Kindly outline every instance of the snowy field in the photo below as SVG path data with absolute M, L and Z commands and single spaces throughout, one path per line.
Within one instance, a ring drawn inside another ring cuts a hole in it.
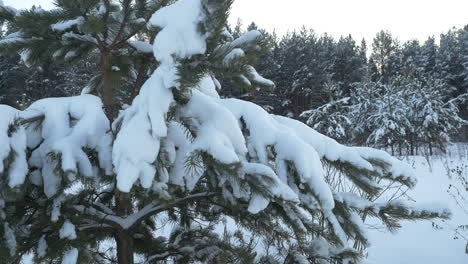
M 370 231 L 372 244 L 369 250 L 369 256 L 366 264 L 440 264 L 468 264 L 468 254 L 464 253 L 467 244 L 468 230 L 459 230 L 458 235 L 454 230 L 460 225 L 468 225 L 468 203 L 460 199 L 456 201 L 450 194 L 455 192 L 453 187 L 449 190 L 451 184 L 463 192 L 464 198 L 468 198 L 468 191 L 465 191 L 457 177 L 461 176 L 468 180 L 468 145 L 455 145 L 450 148 L 449 155 L 436 156 L 429 159 L 419 156 L 407 158 L 409 163 L 417 170 L 418 183 L 415 189 L 410 191 L 409 195 L 419 203 L 434 203 L 446 205 L 450 208 L 453 214 L 452 219 L 447 221 L 435 221 L 436 229 L 431 221 L 422 221 L 414 222 L 408 221 L 402 222 L 402 228 L 395 234 L 380 231 L 375 229 Z

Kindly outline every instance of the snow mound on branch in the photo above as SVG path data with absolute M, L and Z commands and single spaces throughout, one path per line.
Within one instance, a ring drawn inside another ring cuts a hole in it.
M 51 26 L 52 30 L 57 31 L 63 31 L 67 30 L 76 25 L 80 25 L 84 23 L 85 21 L 86 20 L 82 17 L 78 17 L 78 18 L 71 20 L 66 21 L 62 21 Z
M 314 192 L 324 208 L 332 209 L 334 205 L 332 192 L 323 179 L 323 171 L 319 155 L 314 148 L 310 146 L 300 138 L 291 133 L 292 131 L 287 127 L 276 121 L 273 116 L 264 111 L 261 107 L 251 103 L 235 99 L 227 99 L 223 101 L 224 106 L 231 111 L 238 120 L 244 121 L 249 132 L 247 140 L 247 146 L 250 156 L 265 165 L 269 165 L 268 151 L 268 147 L 272 146 L 277 156 L 275 162 L 277 175 L 284 183 L 288 183 L 287 162 L 292 162 L 300 174 L 301 179 L 301 183 L 308 185 Z
M 124 192 L 129 192 L 135 182 L 139 179 L 141 185 L 146 188 L 151 187 L 156 171 L 153 164 L 157 159 L 161 144 L 161 139 L 167 136 L 166 116 L 173 101 L 172 88 L 177 87 L 177 71 L 175 59 L 181 59 L 190 57 L 196 54 L 203 54 L 206 50 L 206 37 L 199 34 L 197 27 L 202 17 L 201 4 L 199 0 L 181 0 L 157 11 L 150 20 L 151 25 L 162 28 L 154 42 L 154 56 L 161 64 L 151 77 L 143 86 L 139 95 L 135 99 L 131 106 L 120 115 L 116 123 L 121 122 L 121 129 L 114 143 L 113 156 L 113 162 L 117 176 L 117 187 Z
M 40 258 L 44 257 L 46 255 L 47 251 L 47 246 L 48 248 L 47 241 L 45 239 L 45 235 L 43 235 L 40 239 L 38 244 L 37 251 L 37 256 Z
M 280 116 L 273 117 L 279 122 L 287 126 L 294 131 L 294 133 L 314 148 L 319 153 L 320 157 L 330 161 L 339 161 L 344 163 L 348 163 L 358 168 L 377 173 L 381 176 L 389 176 L 394 179 L 401 179 L 409 181 L 414 186 L 417 182 L 413 169 L 408 164 L 393 157 L 386 152 L 381 150 L 363 147 L 350 147 L 340 144 L 333 139 L 323 135 L 312 129 L 303 123 L 292 119 Z M 371 161 L 387 165 L 383 168 L 378 168 L 371 164 Z
M 62 260 L 62 264 L 76 264 L 78 259 L 78 250 L 75 248 L 73 248 L 65 252 L 64 256 Z
M 98 97 L 90 95 L 83 95 L 78 97 L 60 98 L 50 98 L 36 101 L 20 115 L 26 119 L 33 117 L 43 117 L 40 129 L 36 129 L 33 123 L 28 129 L 28 147 L 34 150 L 29 161 L 30 165 L 36 168 L 42 177 L 45 193 L 49 198 L 55 195 L 61 181 L 61 176 L 56 174 L 55 169 L 59 162 L 60 168 L 66 173 L 70 180 L 74 180 L 75 175 L 80 174 L 87 177 L 95 176 L 95 170 L 87 154 L 84 150 L 88 148 L 96 151 L 98 155 L 99 165 L 107 173 L 111 173 L 110 152 L 110 146 L 112 138 L 109 132 L 110 126 L 107 118 L 103 111 L 101 101 Z M 60 158 L 55 160 L 50 154 Z
M 146 42 L 142 41 L 128 41 L 129 45 L 136 49 L 139 53 L 153 53 L 153 46 L 150 44 Z
M 203 18 L 200 0 L 180 0 L 175 3 L 159 10 L 152 16 L 149 23 L 153 26 L 163 28 L 156 37 L 154 43 L 154 53 L 157 60 L 163 63 L 173 63 L 173 55 L 178 58 L 187 58 L 193 55 L 206 53 L 206 36 L 201 36 L 198 30 L 198 24 Z
M 244 34 L 243 35 L 232 42 L 231 45 L 235 47 L 239 47 L 245 44 L 254 42 L 256 39 L 260 38 L 262 34 L 257 30 L 251 30 Z
M 60 239 L 68 239 L 73 240 L 77 238 L 77 237 L 75 229 L 75 225 L 74 225 L 68 220 L 66 220 L 63 225 L 61 229 L 59 231 L 59 235 Z
M 13 256 L 16 254 L 17 248 L 17 243 L 14 232 L 10 227 L 8 223 L 5 222 L 3 226 L 4 230 L 4 240 L 8 249 L 9 249 L 10 255 Z
M 152 164 L 156 161 L 160 148 L 160 140 L 167 136 L 167 126 L 165 121 L 165 117 L 173 100 L 172 92 L 164 85 L 164 70 L 160 67 L 143 86 L 139 95 L 135 99 L 131 107 L 125 110 L 120 117 L 122 125 L 114 143 L 113 152 L 113 161 L 117 178 L 117 187 L 124 192 L 129 192 L 135 182 L 139 179 L 142 186 L 146 188 L 151 187 L 156 171 Z
M 9 188 L 13 188 L 24 183 L 24 182 L 28 169 L 25 151 L 26 151 L 26 134 L 24 128 L 20 127 L 11 133 L 9 133 L 10 125 L 14 123 L 19 117 L 20 111 L 8 106 L 0 105 L 0 112 L 2 116 L 0 120 L 0 176 L 7 168 L 8 170 L 7 174 L 9 178 L 8 181 Z M 10 164 L 5 164 L 7 159 L 9 158 L 13 151 L 12 160 Z

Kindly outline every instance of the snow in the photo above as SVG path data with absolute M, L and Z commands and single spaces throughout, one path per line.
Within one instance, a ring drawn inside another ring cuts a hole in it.
M 19 54 L 21 58 L 21 60 L 24 64 L 24 65 L 29 68 L 33 65 L 30 62 L 30 57 L 31 51 L 29 49 L 25 49 L 23 50 L 19 53 Z
M 146 42 L 142 41 L 128 41 L 129 45 L 136 49 L 138 52 L 143 53 L 153 53 L 153 46 L 150 44 Z
M 113 161 L 117 175 L 117 187 L 124 192 L 129 192 L 134 183 L 139 179 L 145 188 L 151 187 L 152 181 L 155 175 L 156 170 L 153 165 L 154 162 L 157 158 L 160 148 L 160 139 L 167 136 L 167 127 L 165 121 L 166 114 L 173 100 L 171 90 L 164 84 L 165 70 L 159 67 L 156 71 L 144 85 L 141 90 L 140 95 L 136 97 L 132 105 L 124 111 L 120 117 L 122 121 L 122 126 L 115 140 L 113 147 Z
M 250 66 L 249 65 L 247 69 L 249 76 L 254 82 L 264 86 L 273 87 L 276 85 L 270 80 L 264 78 L 260 75 L 257 72 L 254 67 Z
M 201 92 L 194 91 L 190 100 L 184 110 L 184 116 L 196 119 L 200 122 L 197 129 L 198 134 L 195 140 L 192 144 L 193 150 L 203 150 L 208 152 L 215 158 L 225 164 L 230 164 L 239 162 L 238 155 L 244 155 L 247 151 L 243 135 L 233 114 L 226 109 L 215 99 Z
M 52 222 L 56 222 L 58 221 L 61 214 L 60 209 L 61 211 L 61 205 L 65 200 L 65 196 L 63 195 L 61 195 L 59 196 L 53 200 L 51 216 L 51 220 Z
M 204 94 L 215 98 L 219 98 L 220 97 L 217 90 L 221 87 L 217 85 L 220 83 L 216 83 L 212 76 L 208 75 L 206 75 L 201 79 L 200 83 L 194 88 L 200 91 Z
M 175 3 L 159 10 L 153 15 L 149 21 L 150 25 L 162 28 L 156 37 L 154 43 L 154 53 L 157 60 L 163 63 L 173 63 L 173 55 L 179 58 L 187 58 L 196 54 L 204 54 L 206 49 L 206 36 L 201 36 L 198 32 L 198 23 L 201 22 L 203 17 L 200 0 L 180 0 Z
M 20 127 L 10 136 L 8 134 L 9 126 L 19 117 L 20 111 L 8 106 L 0 105 L 0 111 L 2 114 L 2 119 L 0 119 L 0 146 L 2 146 L 0 149 L 0 174 L 2 174 L 6 168 L 8 171 L 8 184 L 11 189 L 20 185 L 24 182 L 28 169 L 25 152 L 26 148 L 26 134 L 24 128 Z M 6 160 L 10 154 L 11 150 L 14 153 L 13 160 L 11 164 L 5 164 Z
M 77 52 L 75 51 L 70 51 L 66 53 L 64 58 L 66 59 L 70 59 L 75 57 L 77 56 Z
M 66 220 L 63 225 L 59 231 L 59 235 L 60 239 L 66 239 L 73 240 L 77 238 L 77 237 L 75 229 L 75 225 L 74 225 L 68 220 Z
M 369 201 L 358 196 L 357 194 L 353 193 L 335 193 L 334 196 L 335 200 L 345 204 L 350 207 L 355 208 L 360 210 L 364 210 L 365 208 L 372 207 L 373 203 Z
M 263 210 L 268 206 L 269 202 L 269 200 L 262 196 L 257 194 L 254 194 L 251 199 L 249 204 L 248 211 L 253 214 L 256 214 Z
M 69 250 L 65 252 L 65 253 L 62 260 L 62 264 L 75 264 L 77 263 L 78 255 L 78 250 L 75 248 L 73 248 Z
M 129 192 L 135 182 L 139 180 L 141 185 L 146 188 L 151 187 L 156 171 L 154 164 L 158 156 L 161 144 L 161 139 L 167 137 L 167 126 L 165 118 L 173 99 L 171 89 L 177 86 L 177 74 L 175 59 L 184 59 L 196 54 L 203 54 L 206 49 L 205 37 L 200 35 L 197 27 L 202 18 L 201 4 L 199 0 L 182 0 L 159 10 L 150 18 L 150 24 L 161 28 L 154 41 L 154 55 L 161 64 L 148 81 L 143 86 L 139 95 L 135 99 L 131 106 L 120 115 L 118 122 L 122 122 L 121 129 L 114 143 L 113 154 L 113 161 L 117 175 L 117 187 L 124 192 Z
M 27 38 L 23 38 L 23 36 L 21 32 L 13 32 L 2 39 L 0 40 L 0 44 L 11 44 L 17 42 L 22 42 L 24 43 L 36 40 L 41 40 L 41 38 L 34 38 L 36 37 L 25 39 Z
M 78 173 L 87 177 L 93 177 L 94 173 L 93 166 L 83 149 L 87 148 L 95 150 L 98 154 L 100 167 L 104 169 L 109 174 L 111 170 L 110 157 L 110 150 L 111 136 L 108 132 L 110 126 L 107 118 L 103 111 L 101 101 L 98 97 L 91 95 L 81 95 L 81 96 L 65 98 L 51 98 L 40 100 L 34 103 L 24 111 L 23 115 L 29 115 L 33 116 L 44 115 L 44 119 L 41 127 L 41 131 L 36 131 L 32 129 L 28 130 L 32 137 L 38 137 L 44 140 L 38 147 L 36 141 L 27 146 L 31 148 L 37 148 L 32 152 L 29 163 L 40 170 L 43 178 L 45 194 L 49 197 L 55 195 L 61 182 L 61 176 L 55 174 L 54 170 L 55 166 L 58 161 L 51 159 L 49 153 L 54 153 L 61 156 L 60 162 L 62 170 L 70 176 Z
M 233 99 L 227 99 L 222 102 L 234 115 L 239 120 L 243 120 L 246 124 L 249 131 L 248 144 L 249 156 L 258 158 L 259 163 L 267 165 L 269 164 L 267 153 L 268 146 L 274 146 L 277 154 L 276 161 L 277 172 L 278 176 L 284 183 L 288 182 L 285 161 L 292 161 L 296 167 L 301 177 L 300 181 L 309 185 L 322 203 L 323 208 L 333 209 L 334 205 L 332 194 L 328 185 L 324 182 L 321 162 L 319 156 L 315 150 L 298 137 L 289 129 L 285 126 L 275 121 L 275 119 L 260 107 L 251 103 Z
M 80 25 L 84 23 L 85 21 L 86 20 L 82 17 L 78 17 L 78 18 L 71 20 L 66 21 L 62 21 L 51 26 L 52 30 L 57 31 L 65 31 L 76 25 Z
M 70 32 L 69 32 L 62 34 L 62 38 L 63 40 L 74 39 L 82 41 L 89 42 L 93 44 L 98 44 L 97 40 L 93 37 L 90 35 L 83 35 Z
M 448 205 L 452 213 L 451 220 L 437 220 L 433 222 L 441 228 L 435 228 L 430 221 L 417 222 L 409 221 L 402 221 L 402 228 L 397 233 L 393 234 L 376 229 L 369 230 L 371 246 L 368 250 L 369 254 L 368 264 L 388 264 L 392 263 L 409 264 L 418 263 L 437 264 L 441 263 L 462 264 L 468 263 L 468 256 L 465 252 L 465 247 L 468 242 L 459 235 L 459 239 L 454 239 L 454 228 L 460 225 L 466 225 L 468 221 L 468 216 L 447 191 L 450 185 L 463 188 L 455 177 L 449 178 L 447 174 L 447 168 L 463 167 L 466 162 L 466 155 L 449 157 L 444 156 L 434 157 L 428 161 L 422 156 L 410 157 L 407 161 L 414 164 L 418 178 L 418 183 L 415 188 L 407 193 L 419 204 L 428 204 L 417 206 L 421 209 L 436 209 L 437 205 L 433 205 L 434 201 Z M 468 233 L 461 230 L 462 234 L 466 238 Z M 466 169 L 463 173 L 467 173 Z
M 4 228 L 4 240 L 11 256 L 14 256 L 16 253 L 17 248 L 17 244 L 13 230 L 10 228 L 9 224 L 5 222 L 3 226 Z
M 223 60 L 223 62 L 225 65 L 229 65 L 231 61 L 235 59 L 240 57 L 244 57 L 245 56 L 245 52 L 241 49 L 240 48 L 236 48 L 231 51 L 231 52 L 227 54 Z
M 246 44 L 248 44 L 253 42 L 259 38 L 262 35 L 259 31 L 255 30 L 251 30 L 253 31 L 249 31 L 231 43 L 231 46 L 236 47 L 240 47 Z
M 268 178 L 268 179 L 273 181 L 274 185 L 270 187 L 269 191 L 276 197 L 290 202 L 299 203 L 300 201 L 296 193 L 295 193 L 283 182 L 279 179 L 273 170 L 269 167 L 265 165 L 256 163 L 249 163 L 243 162 L 242 167 L 242 173 L 250 175 L 261 175 Z
M 48 248 L 47 242 L 45 238 L 45 235 L 43 235 L 40 239 L 38 244 L 37 251 L 37 256 L 41 258 L 45 256 L 47 252 L 47 246 Z
M 382 176 L 388 176 L 393 179 L 398 179 L 407 180 L 413 187 L 417 182 L 414 171 L 408 164 L 393 157 L 384 151 L 370 148 L 356 147 L 347 147 L 336 142 L 336 141 L 321 134 L 312 129 L 303 123 L 295 120 L 280 116 L 275 116 L 276 120 L 292 129 L 298 136 L 313 147 L 318 152 L 321 157 L 331 161 L 338 161 L 350 164 L 359 168 L 373 172 L 377 172 Z M 382 163 L 388 165 L 384 168 L 374 167 L 369 161 L 373 161 L 375 164 Z

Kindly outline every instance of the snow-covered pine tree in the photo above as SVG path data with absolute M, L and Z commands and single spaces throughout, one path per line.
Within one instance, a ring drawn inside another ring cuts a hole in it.
M 342 96 L 342 91 L 337 84 L 330 80 L 325 85 L 324 89 L 326 94 L 328 94 L 330 99 L 328 103 L 316 109 L 305 111 L 300 116 L 307 119 L 306 123 L 317 131 L 334 139 L 339 141 L 343 141 L 351 138 L 350 129 L 352 122 L 349 118 L 350 116 L 350 108 L 349 104 L 350 98 Z
M 20 53 L 24 62 L 32 66 L 50 58 L 60 61 L 72 63 L 95 52 L 100 66 L 93 79 L 83 92 L 88 93 L 93 92 L 100 95 L 102 99 L 107 112 L 111 113 L 111 119 L 115 119 L 122 101 L 127 102 L 127 98 L 136 96 L 144 81 L 148 78 L 148 74 L 154 61 L 153 57 L 147 55 L 152 53 L 152 47 L 150 42 L 156 33 L 155 29 L 146 27 L 147 22 L 155 11 L 171 2 L 171 0 L 125 0 L 121 1 L 105 0 L 55 0 L 56 9 L 50 10 L 45 10 L 39 7 L 34 7 L 29 10 L 16 10 L 10 7 L 0 6 L 0 20 L 5 21 L 9 34 L 0 43 L 0 52 L 7 52 Z
M 261 238 L 274 237 L 277 242 L 277 258 L 286 263 L 356 261 L 360 253 L 350 247 L 350 241 L 358 241 L 364 245 L 369 243 L 361 218 L 364 214 L 381 220 L 392 230 L 397 228 L 399 219 L 427 219 L 450 216 L 446 210 L 406 204 L 400 201 L 373 203 L 354 194 L 333 192 L 324 179 L 322 162 L 327 162 L 341 171 L 348 181 L 367 193 L 377 193 L 381 186 L 376 182 L 389 181 L 413 187 L 416 181 L 411 169 L 405 164 L 383 152 L 375 149 L 343 146 L 295 120 L 269 114 L 257 105 L 239 100 L 218 98 L 219 80 L 242 76 L 254 85 L 271 86 L 271 82 L 262 78 L 249 63 L 249 57 L 255 50 L 259 32 L 253 31 L 233 40 L 226 30 L 226 21 L 232 0 L 180 0 L 155 12 L 148 23 L 159 31 L 154 40 L 154 55 L 159 65 L 130 105 L 113 122 L 114 112 L 102 110 L 106 99 L 87 94 L 75 97 L 39 99 L 24 111 L 1 105 L 0 130 L 0 238 L 0 258 L 8 263 L 17 263 L 25 253 L 34 252 L 36 261 L 59 263 L 133 263 L 137 259 L 150 264 L 168 260 L 179 263 L 202 262 L 221 263 L 232 255 L 242 255 L 245 250 L 222 242 L 218 233 L 206 225 L 221 218 L 228 219 Z M 158 219 L 165 215 L 173 219 L 178 225 L 168 235 L 161 232 Z M 47 30 L 57 20 L 53 20 L 42 29 Z M 99 9 L 104 13 L 114 4 Z M 80 5 L 92 1 L 73 1 Z
M 445 152 L 445 147 L 450 140 L 450 136 L 464 126 L 468 125 L 467 121 L 463 119 L 460 115 L 459 105 L 465 102 L 468 97 L 468 93 L 455 98 L 447 99 L 445 93 L 447 89 L 447 85 L 441 80 L 429 78 L 419 79 L 411 79 L 407 80 L 407 90 L 411 91 L 411 95 L 408 104 L 412 106 L 412 109 L 408 109 L 410 114 L 410 121 L 412 124 L 414 134 L 417 141 L 428 148 L 429 152 L 428 154 L 432 155 L 434 149 L 439 149 Z

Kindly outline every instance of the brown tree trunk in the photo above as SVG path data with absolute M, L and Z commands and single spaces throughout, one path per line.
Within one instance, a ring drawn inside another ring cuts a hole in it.
M 116 231 L 115 238 L 117 246 L 117 256 L 119 264 L 134 264 L 134 246 L 133 231 L 125 229 L 121 229 Z M 132 201 L 130 195 L 117 190 L 115 191 L 116 211 L 116 215 L 123 217 L 127 216 L 133 213 L 132 206 Z
M 102 76 L 102 86 L 101 95 L 106 114 L 111 123 L 114 121 L 118 114 L 119 107 L 118 106 L 115 99 L 114 88 L 112 82 L 111 75 L 112 67 L 111 62 L 112 64 L 112 54 L 108 51 L 102 51 L 100 61 L 100 68 Z
M 118 114 L 119 107 L 116 101 L 112 78 L 112 55 L 109 51 L 103 50 L 101 52 L 100 65 L 100 69 L 102 76 L 101 98 L 103 103 L 106 114 L 111 123 L 115 120 Z M 134 240 L 132 231 L 121 228 L 121 229 L 116 230 L 114 235 L 117 246 L 117 258 L 119 264 L 134 264 Z M 130 195 L 127 193 L 123 193 L 116 189 L 115 194 L 115 201 L 116 205 L 115 212 L 117 216 L 125 217 L 129 215 L 133 212 L 132 207 L 132 201 Z
M 117 259 L 119 264 L 134 264 L 134 243 L 133 239 L 132 234 L 129 230 L 121 230 L 116 233 L 115 237 L 117 246 Z

